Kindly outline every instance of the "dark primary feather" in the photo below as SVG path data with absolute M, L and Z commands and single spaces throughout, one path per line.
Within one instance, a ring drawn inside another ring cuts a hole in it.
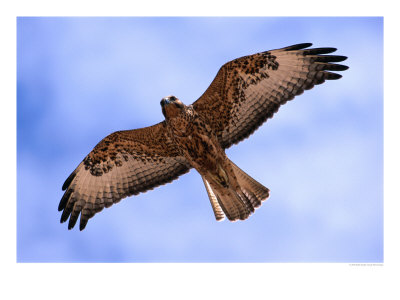
M 312 47 L 312 43 L 299 43 L 301 44 L 297 44 L 285 47 L 280 50 L 284 50 L 287 51 L 292 50 L 290 51 L 294 50 L 298 50 L 310 47 L 311 45 Z M 273 51 L 272 49 L 271 51 Z
M 228 148 L 251 135 L 258 127 L 277 112 L 280 106 L 318 84 L 322 83 L 326 80 L 335 80 L 343 76 L 330 71 L 344 71 L 349 67 L 334 63 L 343 61 L 348 57 L 336 55 L 325 55 L 333 52 L 337 49 L 329 47 L 304 49 L 311 46 L 309 42 L 278 49 L 259 53 L 239 58 L 224 64 L 220 69 L 215 78 L 203 95 L 193 104 L 194 109 L 203 116 L 214 129 L 222 146 Z

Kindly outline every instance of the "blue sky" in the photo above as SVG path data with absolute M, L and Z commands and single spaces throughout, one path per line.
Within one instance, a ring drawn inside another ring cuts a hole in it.
M 17 261 L 22 262 L 383 262 L 383 18 L 18 18 L 17 25 Z M 226 151 L 228 156 L 240 167 L 271 190 L 271 198 L 245 222 L 216 222 L 200 176 L 193 170 L 176 181 L 141 195 L 128 198 L 96 215 L 82 232 L 76 229 L 68 232 L 66 224 L 59 224 L 58 203 L 62 195 L 61 184 L 84 157 L 103 137 L 116 130 L 137 128 L 151 125 L 163 119 L 159 103 L 162 97 L 173 94 L 187 104 L 192 103 L 205 91 L 221 65 L 233 58 L 303 42 L 313 42 L 315 47 L 329 46 L 338 48 L 337 54 L 349 56 L 345 64 L 351 67 L 341 80 L 328 82 L 316 87 L 280 108 L 279 112 L 248 139 Z

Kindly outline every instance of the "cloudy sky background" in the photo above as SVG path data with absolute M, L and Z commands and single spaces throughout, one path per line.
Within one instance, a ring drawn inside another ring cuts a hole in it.
M 17 261 L 22 262 L 383 262 L 383 18 L 18 18 L 17 25 Z M 226 151 L 228 156 L 240 167 L 271 190 L 271 198 L 245 222 L 216 222 L 200 176 L 193 170 L 173 183 L 135 197 L 130 197 L 96 215 L 82 233 L 76 228 L 68 232 L 66 224 L 59 224 L 58 202 L 62 196 L 61 184 L 90 150 L 104 137 L 113 131 L 147 126 L 163 120 L 159 102 L 162 97 L 173 93 L 188 105 L 197 99 L 208 86 L 223 63 L 241 56 L 303 42 L 313 42 L 315 47 L 330 46 L 338 48 L 337 54 L 350 57 L 345 63 L 350 66 L 341 80 L 328 82 L 307 92 L 281 108 L 277 114 L 248 139 Z

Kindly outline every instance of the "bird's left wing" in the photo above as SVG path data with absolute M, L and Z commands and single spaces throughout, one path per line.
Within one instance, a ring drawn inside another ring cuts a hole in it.
M 335 51 L 335 48 L 317 48 L 305 49 L 313 44 L 305 43 L 242 57 L 229 62 L 222 66 L 211 84 L 201 97 L 193 103 L 194 109 L 210 124 L 217 136 L 223 149 L 239 142 L 249 136 L 265 121 L 278 111 L 279 107 L 300 94 L 305 90 L 310 89 L 315 85 L 322 83 L 326 80 L 339 79 L 341 75 L 329 71 L 343 71 L 349 67 L 334 63 L 345 60 L 346 56 L 330 55 L 323 55 Z
M 102 140 L 84 159 L 68 178 L 62 188 L 65 192 L 59 204 L 58 210 L 63 211 L 60 222 L 64 222 L 69 218 L 68 228 L 70 229 L 74 227 L 80 214 L 80 230 L 84 229 L 89 219 L 96 213 L 130 195 L 135 195 L 171 181 L 188 172 L 191 167 L 187 161 L 180 153 L 168 136 L 165 121 L 152 126 L 134 130 L 114 132 Z

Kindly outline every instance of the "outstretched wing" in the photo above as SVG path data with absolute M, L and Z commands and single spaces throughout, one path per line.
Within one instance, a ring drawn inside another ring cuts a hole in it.
M 128 196 L 144 192 L 160 185 L 170 182 L 190 170 L 191 166 L 174 145 L 167 134 L 165 121 L 152 126 L 135 130 L 114 132 L 102 140 L 84 159 L 65 182 L 62 188 L 65 192 L 57 210 L 62 211 L 61 222 L 65 222 L 69 218 L 69 229 L 74 227 L 80 213 L 80 230 L 84 229 L 89 219 L 96 213 Z
M 349 68 L 346 66 L 332 63 L 343 61 L 348 57 L 333 55 L 322 55 L 336 51 L 336 48 L 325 48 L 303 49 L 311 46 L 311 43 L 305 43 L 243 57 L 230 61 L 222 66 L 211 84 L 205 92 L 193 105 L 194 109 L 203 116 L 214 129 L 223 148 L 227 148 L 250 136 L 260 125 L 278 111 L 279 107 L 296 96 L 302 94 L 304 90 L 311 89 L 314 85 L 322 83 L 326 80 L 338 79 L 343 76 L 328 71 L 342 71 Z

